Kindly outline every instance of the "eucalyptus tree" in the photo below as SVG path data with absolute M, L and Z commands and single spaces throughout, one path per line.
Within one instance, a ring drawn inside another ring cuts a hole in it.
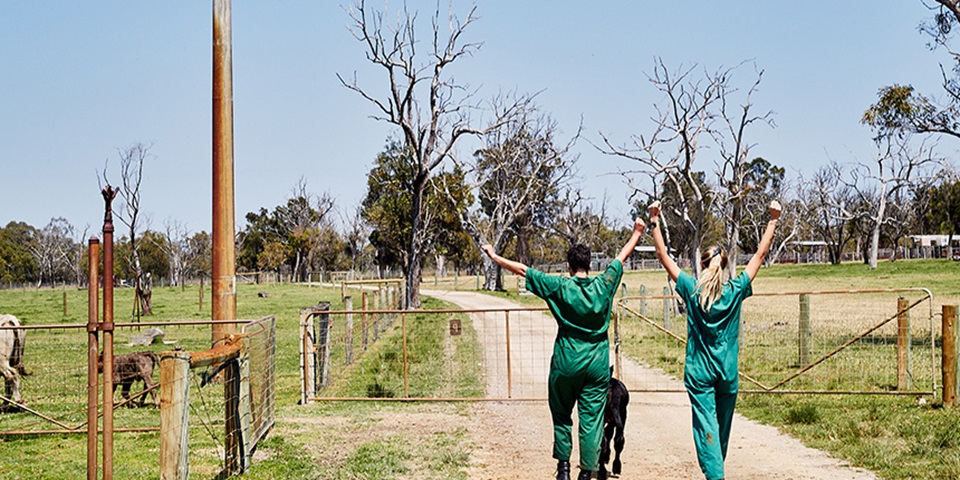
M 473 135 L 480 135 L 497 128 L 524 106 L 522 99 L 481 127 L 470 117 L 479 107 L 469 86 L 458 82 L 448 70 L 453 64 L 476 53 L 481 44 L 466 41 L 464 37 L 468 27 L 477 20 L 476 6 L 472 6 L 462 18 L 453 11 L 452 2 L 444 15 L 438 3 L 427 29 L 421 30 L 416 13 L 408 10 L 404 3 L 395 22 L 388 21 L 388 12 L 369 9 L 364 0 L 358 0 L 348 11 L 352 21 L 351 30 L 354 36 L 364 47 L 367 60 L 382 70 L 388 83 L 386 87 L 361 87 L 355 73 L 351 80 L 337 74 L 342 85 L 358 94 L 375 108 L 374 119 L 397 127 L 401 144 L 409 151 L 408 161 L 414 170 L 410 188 L 410 234 L 406 245 L 405 262 L 406 303 L 411 309 L 420 307 L 419 291 L 422 274 L 422 257 L 429 239 L 425 226 L 425 194 L 431 187 L 429 180 L 450 158 L 461 139 Z M 428 42 L 421 43 L 416 40 L 424 32 Z
M 470 163 L 464 166 L 472 178 L 471 190 L 476 191 L 480 208 L 471 214 L 467 209 L 460 210 L 460 219 L 478 249 L 485 244 L 493 245 L 495 251 L 502 251 L 506 241 L 512 236 L 518 239 L 518 250 L 524 245 L 523 236 L 539 225 L 545 225 L 551 217 L 557 206 L 560 193 L 573 174 L 576 157 L 569 152 L 579 137 L 579 131 L 564 143 L 558 144 L 558 126 L 556 121 L 537 107 L 531 106 L 501 127 L 484 135 L 484 147 L 475 152 Z M 483 254 L 484 290 L 503 290 L 500 267 Z M 494 101 L 494 110 L 502 115 L 502 110 L 511 106 L 514 102 L 500 100 Z
M 699 270 L 699 257 L 704 233 L 708 226 L 714 193 L 704 187 L 709 185 L 703 175 L 704 169 L 698 159 L 705 142 L 715 133 L 719 105 L 728 89 L 729 77 L 732 69 L 721 68 L 713 72 L 704 71 L 700 74 L 698 65 L 671 71 L 659 57 L 648 77 L 654 88 L 662 94 L 662 100 L 654 105 L 655 115 L 648 135 L 634 134 L 628 143 L 616 144 L 605 134 L 600 133 L 603 145 L 599 148 L 603 153 L 635 161 L 639 167 L 622 172 L 628 184 L 638 195 L 670 201 L 671 205 L 666 205 L 661 220 L 671 243 L 678 244 L 677 239 L 669 237 L 673 217 L 690 232 L 685 252 L 696 274 Z M 669 188 L 672 197 L 663 194 Z M 645 181 L 650 181 L 652 188 L 644 185 Z

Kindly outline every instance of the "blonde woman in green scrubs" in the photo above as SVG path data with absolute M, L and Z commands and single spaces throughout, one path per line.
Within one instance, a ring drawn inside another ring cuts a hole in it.
M 688 333 L 684 371 L 684 382 L 692 407 L 693 434 L 700 467 L 707 480 L 720 480 L 724 478 L 724 465 L 738 388 L 738 340 L 742 300 L 752 295 L 752 283 L 770 248 L 781 209 L 780 203 L 773 201 L 769 207 L 770 219 L 764 231 L 756 252 L 742 272 L 734 278 L 723 281 L 727 261 L 726 252 L 719 246 L 707 247 L 702 254 L 700 261 L 701 274 L 696 279 L 679 268 L 677 264 L 667 253 L 662 233 L 659 228 L 660 201 L 649 205 L 650 226 L 657 257 L 675 283 L 677 292 L 687 307 L 687 327 Z
M 635 220 L 632 234 L 617 256 L 600 276 L 589 277 L 590 249 L 584 245 L 576 245 L 570 248 L 567 255 L 570 278 L 549 275 L 521 263 L 499 256 L 490 245 L 482 245 L 482 250 L 497 264 L 511 272 L 525 277 L 527 290 L 545 300 L 558 325 L 548 380 L 548 398 L 554 430 L 553 457 L 558 460 L 556 480 L 569 480 L 570 471 L 572 412 L 576 404 L 579 420 L 580 480 L 590 479 L 598 470 L 603 424 L 603 414 L 610 378 L 608 328 L 613 297 L 619 287 L 623 271 L 623 263 L 633 251 L 645 229 L 644 222 L 639 218 Z

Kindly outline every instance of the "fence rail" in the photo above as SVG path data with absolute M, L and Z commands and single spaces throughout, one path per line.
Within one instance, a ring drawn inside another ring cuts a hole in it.
M 757 292 L 743 303 L 740 342 L 740 376 L 751 388 L 740 388 L 741 392 L 776 393 L 934 395 L 937 389 L 936 342 L 932 294 L 923 288 Z M 673 379 L 682 378 L 686 331 L 686 319 L 678 318 L 679 298 L 671 295 L 625 297 L 620 300 L 622 340 L 628 355 Z M 674 380 L 655 385 L 638 386 L 640 390 L 682 391 L 683 386 Z

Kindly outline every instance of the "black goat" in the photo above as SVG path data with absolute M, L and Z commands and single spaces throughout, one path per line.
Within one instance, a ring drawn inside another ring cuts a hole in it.
M 619 380 L 612 376 L 613 368 L 611 366 L 611 375 L 604 415 L 604 437 L 601 443 L 601 450 L 599 466 L 598 479 L 603 480 L 608 478 L 606 467 L 611 455 L 610 442 L 612 437 L 616 454 L 612 464 L 612 474 L 619 476 L 622 470 L 620 456 L 625 444 L 624 431 L 627 415 L 627 406 L 629 402 L 629 393 L 625 385 Z

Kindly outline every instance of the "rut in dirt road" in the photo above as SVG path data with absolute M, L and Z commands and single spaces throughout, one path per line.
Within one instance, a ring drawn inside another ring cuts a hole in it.
M 686 393 L 656 393 L 636 391 L 637 385 L 671 385 L 682 391 L 679 381 L 624 358 L 620 379 L 632 390 L 625 433 L 626 447 L 622 455 L 624 479 L 685 480 L 703 478 L 698 465 L 691 432 L 691 409 Z M 466 424 L 475 448 L 471 454 L 469 478 L 476 479 L 552 478 L 556 464 L 552 457 L 552 429 L 548 404 L 544 401 L 477 403 L 473 408 Z M 878 480 L 872 472 L 851 467 L 821 451 L 809 448 L 796 439 L 737 415 L 734 421 L 725 467 L 728 478 L 754 480 Z M 513 302 L 474 292 L 421 291 L 421 293 L 454 303 L 465 309 L 518 308 Z M 513 362 L 511 371 L 514 378 L 528 377 L 535 385 L 536 398 L 546 398 L 548 358 Z M 541 335 L 551 342 L 557 326 L 553 321 L 530 321 L 533 325 L 519 325 L 511 321 L 511 337 L 531 328 L 553 328 L 549 335 Z M 488 369 L 488 392 L 501 391 L 506 380 Z M 503 347 L 485 343 L 497 342 L 497 335 L 479 335 L 486 353 Z M 511 345 L 512 357 L 523 357 L 524 352 Z M 572 464 L 578 458 L 575 440 Z M 526 352 L 542 350 L 525 348 Z

